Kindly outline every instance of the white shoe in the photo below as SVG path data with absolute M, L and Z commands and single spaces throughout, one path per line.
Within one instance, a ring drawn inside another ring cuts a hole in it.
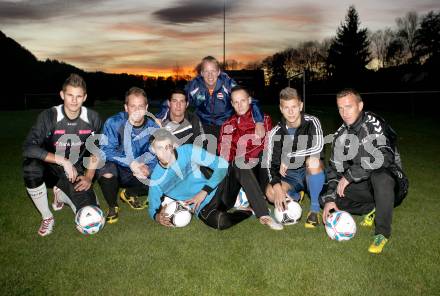
M 49 217 L 51 218 L 43 219 L 39 229 L 37 233 L 41 236 L 46 236 L 52 233 L 54 225 L 54 219 L 53 217 Z
M 269 226 L 272 230 L 281 230 L 283 229 L 283 225 L 275 221 L 272 217 L 267 215 L 268 216 L 263 216 L 259 218 L 261 224 Z
M 60 201 L 60 195 L 63 194 L 62 190 L 55 186 L 53 187 L 54 199 L 54 200 L 52 204 L 52 207 L 54 211 L 58 211 L 64 208 L 64 203 Z

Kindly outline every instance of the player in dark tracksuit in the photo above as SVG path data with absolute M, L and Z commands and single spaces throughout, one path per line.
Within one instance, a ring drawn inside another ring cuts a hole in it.
M 324 206 L 323 217 L 324 221 L 331 210 L 344 210 L 354 214 L 367 214 L 361 225 L 370 226 L 375 222 L 375 238 L 368 251 L 372 253 L 381 253 L 390 236 L 393 208 L 401 203 L 408 190 L 408 181 L 402 170 L 400 158 L 397 148 L 397 136 L 390 126 L 380 117 L 370 112 L 364 112 L 361 96 L 354 90 L 348 89 L 340 92 L 337 96 L 337 103 L 339 111 L 344 123 L 335 133 L 329 167 L 327 169 L 327 187 L 320 199 Z
M 97 205 L 96 197 L 92 189 L 92 181 L 98 161 L 96 157 L 90 157 L 92 153 L 98 154 L 97 141 L 102 125 L 99 115 L 94 111 L 82 106 L 87 97 L 85 82 L 80 76 L 73 74 L 65 81 L 60 95 L 65 103 L 43 111 L 28 134 L 23 146 L 23 177 L 28 192 L 37 209 L 41 213 L 43 220 L 37 234 L 45 236 L 51 233 L 54 225 L 54 219 L 48 205 L 47 188 L 54 186 L 55 199 L 53 205 L 54 210 L 60 210 L 65 203 L 69 204 L 74 212 L 87 205 Z
M 201 145 L 202 138 L 200 136 L 204 133 L 202 125 L 198 116 L 194 113 L 187 110 L 188 104 L 189 104 L 187 98 L 185 91 L 177 89 L 172 91 L 171 95 L 167 102 L 169 109 L 160 117 L 162 127 L 171 132 L 179 141 L 178 145 L 191 144 L 195 141 Z

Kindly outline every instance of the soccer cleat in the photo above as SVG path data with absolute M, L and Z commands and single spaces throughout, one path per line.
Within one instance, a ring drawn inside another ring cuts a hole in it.
M 368 250 L 369 252 L 374 254 L 378 254 L 382 252 L 385 245 L 388 241 L 389 240 L 382 235 L 383 234 L 380 234 L 376 235 L 373 242 L 370 246 Z
M 53 217 L 49 217 L 51 218 L 43 219 L 39 229 L 37 233 L 41 236 L 46 236 L 52 233 L 54 225 L 54 219 Z
M 140 202 L 137 196 L 128 196 L 126 193 L 126 189 L 123 189 L 120 194 L 120 199 L 124 202 L 128 204 L 132 209 L 137 210 L 141 210 L 146 208 L 146 204 Z
M 375 209 L 373 209 L 373 210 L 364 216 L 363 220 L 360 224 L 360 225 L 365 227 L 369 227 L 373 226 L 375 218 Z
M 54 211 L 58 211 L 62 209 L 64 207 L 64 203 L 61 201 L 60 200 L 60 195 L 63 194 L 64 194 L 58 187 L 54 186 L 53 189 L 54 196 L 54 200 L 52 204 L 52 207 Z
M 114 224 L 115 223 L 118 221 L 119 213 L 119 207 L 110 207 L 108 210 L 106 217 L 106 222 L 110 224 Z
M 316 212 L 309 212 L 307 216 L 307 219 L 305 223 L 305 228 L 310 228 L 308 229 L 314 228 L 318 226 L 319 226 L 320 214 Z
M 266 225 L 273 230 L 281 230 L 283 229 L 283 225 L 277 222 L 271 217 L 267 215 L 259 218 L 261 224 Z
M 302 205 L 305 193 L 303 192 L 305 191 L 300 191 L 299 194 L 299 200 L 296 201 L 301 205 Z

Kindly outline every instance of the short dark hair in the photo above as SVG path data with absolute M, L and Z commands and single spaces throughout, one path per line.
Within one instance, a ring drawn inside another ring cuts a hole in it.
M 340 91 L 336 94 L 336 99 L 338 99 L 346 96 L 351 95 L 355 96 L 359 103 L 363 101 L 361 96 L 359 92 L 354 89 L 350 88 L 347 88 Z
M 183 89 L 173 89 L 170 93 L 170 94 L 168 98 L 169 102 L 170 101 L 173 95 L 176 94 L 180 94 L 184 96 L 185 97 L 185 101 L 188 101 L 186 93 Z
M 73 73 L 65 80 L 65 81 L 62 86 L 62 90 L 65 91 L 67 87 L 67 86 L 78 87 L 82 88 L 85 94 L 86 92 L 87 94 L 87 89 L 86 84 L 84 80 L 80 75 Z
M 299 95 L 296 89 L 289 87 L 285 87 L 287 88 L 282 89 L 279 95 L 280 102 L 282 100 L 287 101 L 295 99 L 299 101 L 300 102 L 302 102 L 302 98 Z
M 248 88 L 244 86 L 240 85 L 238 85 L 234 86 L 231 90 L 231 96 L 232 94 L 233 93 L 239 91 L 244 91 L 249 97 L 250 95 L 250 93 Z
M 147 98 L 146 92 L 142 89 L 138 87 L 132 87 L 126 92 L 125 97 L 125 104 L 128 104 L 128 97 L 131 95 L 139 96 L 143 96 L 145 98 L 145 102 L 146 104 L 148 103 Z

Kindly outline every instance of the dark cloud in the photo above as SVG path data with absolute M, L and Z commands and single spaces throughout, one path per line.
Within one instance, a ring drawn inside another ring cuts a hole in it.
M 192 0 L 188 0 L 176 6 L 159 10 L 153 13 L 153 15 L 163 22 L 175 24 L 175 23 L 180 24 L 203 22 L 207 21 L 211 18 L 221 16 L 223 13 L 223 1 L 210 1 Z M 226 11 L 228 11 L 236 7 L 238 1 L 227 1 Z
M 93 1 L 85 0 L 71 0 L 67 1 L 45 0 L 26 0 L 21 2 L 0 1 L 0 21 L 2 24 L 26 20 L 45 20 L 53 17 L 69 15 L 73 15 L 82 9 L 97 5 L 100 1 L 101 2 L 106 0 Z

